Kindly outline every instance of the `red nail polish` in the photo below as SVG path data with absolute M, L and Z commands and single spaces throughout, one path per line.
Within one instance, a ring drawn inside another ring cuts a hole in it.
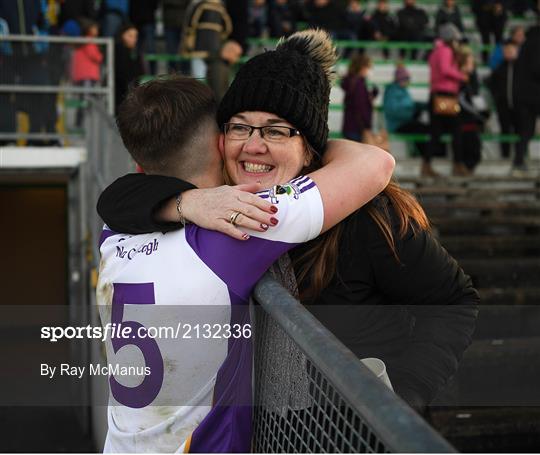
M 244 233 L 242 237 L 244 240 L 247 240 L 251 237 L 246 233 Z
M 270 220 L 270 221 L 272 225 L 276 225 L 278 224 L 278 220 L 276 218 L 272 217 Z
M 276 213 L 278 212 L 278 208 L 274 206 L 270 206 L 272 207 L 270 209 L 272 213 Z
M 262 229 L 267 230 L 269 226 L 267 224 L 263 223 L 261 223 L 260 226 Z

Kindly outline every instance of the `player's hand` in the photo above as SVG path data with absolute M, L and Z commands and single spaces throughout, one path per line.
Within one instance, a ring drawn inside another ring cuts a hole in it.
M 215 188 L 189 190 L 182 194 L 182 213 L 185 219 L 207 229 L 218 231 L 240 240 L 247 240 L 249 236 L 244 229 L 249 229 L 254 231 L 263 232 L 275 225 L 279 214 L 276 206 L 252 193 L 263 189 L 259 183 L 232 186 L 225 185 Z M 231 224 L 231 216 L 239 212 L 235 220 L 235 225 Z M 176 203 L 173 208 L 176 212 Z

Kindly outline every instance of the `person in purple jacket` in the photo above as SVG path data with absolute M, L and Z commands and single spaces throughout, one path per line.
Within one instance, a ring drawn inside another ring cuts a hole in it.
M 378 89 L 375 87 L 370 91 L 367 86 L 367 80 L 368 74 L 372 66 L 371 60 L 365 53 L 352 58 L 347 74 L 342 81 L 341 86 L 344 91 L 344 112 L 342 132 L 345 138 L 361 142 L 363 135 L 366 130 L 371 130 L 372 126 L 373 101 L 378 93 Z

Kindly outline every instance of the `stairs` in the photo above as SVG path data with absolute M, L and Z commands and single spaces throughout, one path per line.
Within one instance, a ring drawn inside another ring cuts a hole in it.
M 473 343 L 464 355 L 459 371 L 429 409 L 428 418 L 429 422 L 461 452 L 523 452 L 540 450 L 540 181 L 539 177 L 519 180 L 504 176 L 478 177 L 451 179 L 436 182 L 414 177 L 402 177 L 399 182 L 416 193 L 433 223 L 436 232 L 442 244 L 472 278 L 481 296 L 480 311 Z

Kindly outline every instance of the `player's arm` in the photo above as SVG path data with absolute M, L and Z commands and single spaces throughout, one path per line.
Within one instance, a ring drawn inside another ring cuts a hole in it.
M 390 154 L 378 147 L 345 140 L 329 141 L 323 160 L 326 165 L 308 175 L 316 184 L 321 194 L 324 210 L 324 218 L 322 232 L 326 231 L 379 194 L 388 185 L 395 166 L 395 160 Z

